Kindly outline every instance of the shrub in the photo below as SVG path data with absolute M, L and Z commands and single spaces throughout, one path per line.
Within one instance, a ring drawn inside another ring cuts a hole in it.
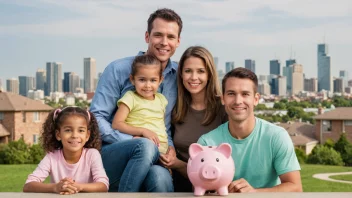
M 343 165 L 343 161 L 341 156 L 340 153 L 339 153 L 332 148 L 329 148 L 325 146 L 319 145 L 313 149 L 312 153 L 308 156 L 307 163 L 313 164 L 332 165 L 339 165 L 339 166 Z
M 345 149 L 346 152 L 343 156 L 342 154 L 342 158 L 346 166 L 352 166 L 352 146 L 351 144 L 345 147 Z
M 5 159 L 4 161 L 5 157 L 5 149 L 9 146 L 6 144 L 0 144 L 0 164 L 5 164 Z
M 334 142 L 331 138 L 329 138 L 325 141 L 324 146 L 325 146 L 329 148 L 334 148 L 335 143 Z
M 298 148 L 295 148 L 295 152 L 298 160 L 300 164 L 304 164 L 306 162 L 307 158 L 307 156 L 303 150 Z
M 29 151 L 31 158 L 30 163 L 34 164 L 38 164 L 44 157 L 45 153 L 42 147 L 39 144 L 35 144 L 30 147 Z
M 29 147 L 24 141 L 25 140 L 21 139 L 17 141 L 11 141 L 8 145 L 4 150 L 4 163 L 9 164 L 24 164 L 30 162 L 30 158 Z
M 343 161 L 347 164 L 350 159 L 351 155 L 349 155 L 348 156 L 346 148 L 347 150 L 350 146 L 351 148 L 351 143 L 348 141 L 345 133 L 342 133 L 338 141 L 335 143 L 334 148 L 335 150 L 341 154 Z

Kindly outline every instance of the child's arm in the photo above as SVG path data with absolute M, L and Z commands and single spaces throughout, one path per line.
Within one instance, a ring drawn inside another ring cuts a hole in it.
M 127 117 L 130 112 L 130 110 L 127 105 L 121 102 L 119 106 L 118 110 L 117 110 L 113 120 L 112 125 L 113 128 L 122 132 L 128 134 L 136 136 L 142 136 L 151 140 L 157 145 L 159 145 L 159 139 L 157 135 L 153 132 L 145 128 L 139 127 L 135 127 L 127 124 L 125 121 Z
M 50 193 L 69 194 L 73 194 L 78 192 L 78 188 L 74 186 L 71 185 L 72 183 L 66 180 L 65 179 L 67 178 L 65 178 L 58 183 L 48 183 L 50 184 L 39 182 L 33 181 L 25 184 L 23 188 L 23 192 L 29 192 L 46 193 Z
M 107 186 L 104 183 L 100 182 L 97 182 L 93 183 L 76 183 L 72 184 L 72 186 L 77 188 L 78 190 L 78 192 L 107 192 L 108 190 Z

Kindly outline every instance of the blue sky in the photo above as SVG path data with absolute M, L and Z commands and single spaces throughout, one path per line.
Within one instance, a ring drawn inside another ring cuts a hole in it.
M 183 19 L 184 27 L 181 37 L 181 44 L 172 59 L 177 61 L 185 49 L 193 45 L 201 45 L 209 49 L 213 55 L 219 57 L 220 68 L 224 68 L 225 61 L 234 61 L 236 67 L 244 65 L 244 60 L 250 58 L 256 61 L 256 74 L 269 74 L 269 59 L 280 59 L 282 63 L 291 57 L 296 58 L 298 63 L 302 64 L 306 77 L 317 77 L 317 44 L 324 41 L 329 45 L 333 75 L 337 77 L 339 70 L 347 70 L 352 78 L 352 62 L 350 58 L 352 50 L 352 1 L 348 0 L 232 0 L 157 0 L 153 1 L 139 0 L 59 0 L 0 0 L 0 77 L 4 86 L 6 79 L 22 75 L 35 76 L 36 69 L 45 68 L 45 63 L 55 61 L 63 63 L 63 72 L 77 72 L 82 78 L 83 70 L 83 57 L 92 57 L 97 60 L 97 72 L 102 72 L 107 64 L 116 59 L 136 54 L 140 50 L 146 50 L 147 46 L 144 40 L 144 34 L 147 27 L 146 21 L 150 13 L 159 8 L 167 7 L 175 10 Z

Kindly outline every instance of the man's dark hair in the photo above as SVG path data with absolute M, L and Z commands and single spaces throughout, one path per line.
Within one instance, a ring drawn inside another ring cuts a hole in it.
M 179 27 L 179 31 L 178 36 L 180 36 L 182 30 L 183 24 L 182 26 L 182 21 L 179 15 L 174 11 L 170 9 L 166 8 L 162 8 L 157 10 L 151 14 L 148 20 L 148 33 L 150 34 L 153 27 L 153 23 L 156 18 L 160 18 L 169 22 L 175 22 L 177 23 Z
M 225 93 L 225 85 L 228 78 L 234 77 L 244 79 L 249 79 L 253 82 L 254 86 L 254 93 L 257 93 L 258 84 L 258 80 L 256 74 L 251 71 L 251 70 L 241 67 L 240 67 L 232 70 L 225 75 L 222 81 L 222 91 L 224 95 Z

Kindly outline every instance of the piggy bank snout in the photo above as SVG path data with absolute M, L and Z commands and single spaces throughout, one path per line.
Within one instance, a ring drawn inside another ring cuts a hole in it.
M 216 179 L 220 177 L 220 171 L 217 166 L 211 165 L 204 165 L 201 170 L 201 178 L 202 178 L 206 180 L 212 180 Z

